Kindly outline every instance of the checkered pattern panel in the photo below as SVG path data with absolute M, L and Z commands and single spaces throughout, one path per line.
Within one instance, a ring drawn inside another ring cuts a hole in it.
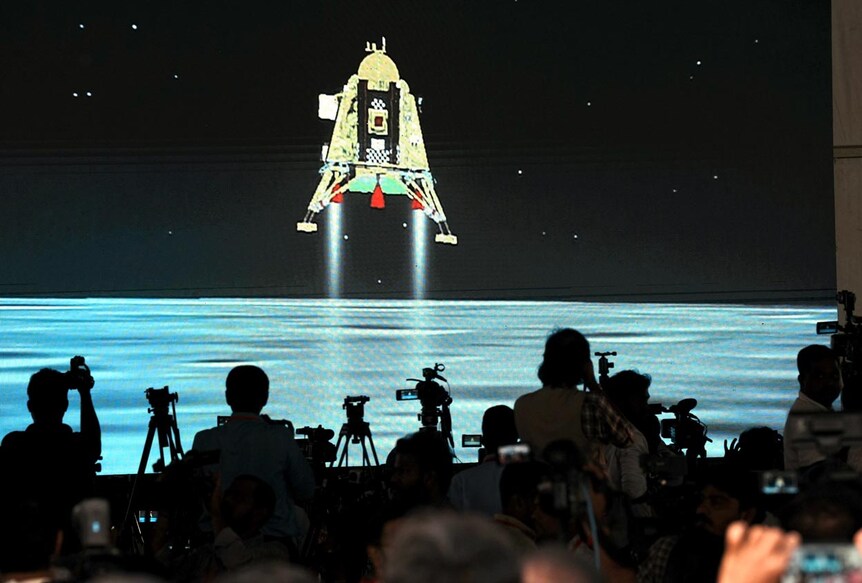
M 371 102 L 371 109 L 385 110 L 387 109 L 385 103 L 382 99 L 378 98 L 374 98 Z
M 390 150 L 379 150 L 370 148 L 366 148 L 366 161 L 370 163 L 390 163 Z

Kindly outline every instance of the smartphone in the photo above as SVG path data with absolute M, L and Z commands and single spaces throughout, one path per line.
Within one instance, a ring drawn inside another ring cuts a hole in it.
M 782 578 L 782 583 L 838 583 L 842 582 L 855 583 L 862 581 L 862 558 L 852 543 L 812 543 L 801 545 L 794 554 L 788 567 Z
M 797 473 L 792 471 L 765 471 L 760 473 L 760 488 L 762 493 L 766 495 L 799 494 L 799 482 Z
M 461 446 L 466 448 L 467 447 L 482 447 L 482 434 L 462 434 L 462 439 Z
M 516 444 L 498 447 L 498 460 L 501 465 L 516 463 L 527 462 L 531 460 L 531 449 L 529 445 L 525 443 Z

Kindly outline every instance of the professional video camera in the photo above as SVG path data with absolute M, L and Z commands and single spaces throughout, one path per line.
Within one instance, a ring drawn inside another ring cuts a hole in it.
M 435 431 L 439 422 L 441 432 L 453 448 L 454 446 L 451 424 L 451 415 L 448 407 L 452 402 L 452 398 L 449 392 L 441 385 L 434 380 L 436 379 L 448 383 L 447 379 L 438 374 L 446 369 L 443 363 L 435 363 L 433 368 L 422 368 L 423 380 L 411 378 L 405 380 L 417 382 L 415 389 L 402 389 L 396 391 L 396 400 L 400 401 L 407 400 L 419 400 L 421 404 L 421 411 L 417 416 L 421 424 L 420 430 L 428 430 Z
M 712 441 L 707 435 L 707 426 L 696 416 L 690 412 L 697 406 L 697 400 L 693 398 L 687 398 L 670 407 L 666 408 L 659 404 L 650 404 L 650 409 L 654 414 L 669 413 L 674 415 L 673 419 L 661 419 L 661 437 L 672 441 L 671 449 L 680 453 L 684 450 L 687 458 L 706 457 L 705 444 Z
M 839 358 L 845 388 L 842 392 L 842 403 L 844 410 L 862 411 L 862 322 L 854 314 L 856 297 L 854 293 L 847 290 L 843 290 L 837 293 L 837 302 L 844 307 L 845 321 L 843 325 L 837 321 L 825 321 L 816 323 L 816 330 L 818 334 L 831 334 L 830 345 Z
M 337 452 L 335 446 L 330 442 L 334 437 L 334 431 L 323 426 L 319 425 L 315 428 L 308 426 L 302 427 L 296 430 L 296 434 L 304 437 L 296 439 L 296 442 L 306 459 L 313 465 L 321 466 L 336 459 Z
M 370 397 L 363 395 L 361 396 L 346 396 L 343 403 L 342 408 L 345 409 L 348 421 L 364 421 L 364 404 L 370 401 Z
M 70 370 L 64 373 L 65 378 L 69 389 L 81 389 L 90 390 L 94 385 L 94 380 L 87 365 L 83 356 L 75 356 L 70 359 Z

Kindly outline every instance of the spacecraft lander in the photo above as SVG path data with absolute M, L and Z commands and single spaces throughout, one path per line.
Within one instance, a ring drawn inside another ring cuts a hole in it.
M 422 211 L 438 225 L 435 242 L 456 245 L 457 237 L 450 230 L 430 172 L 415 99 L 392 59 L 386 55 L 385 37 L 379 50 L 375 43 L 366 44 L 367 55 L 360 64 L 358 72 L 350 77 L 340 94 L 332 95 L 319 95 L 319 118 L 335 121 L 331 142 L 322 148 L 321 180 L 309 204 L 304 219 L 297 223 L 297 231 L 310 233 L 318 231 L 314 218 L 331 203 L 340 203 L 348 192 L 370 194 L 370 207 L 380 209 L 385 208 L 385 196 L 406 196 L 411 199 L 413 209 Z

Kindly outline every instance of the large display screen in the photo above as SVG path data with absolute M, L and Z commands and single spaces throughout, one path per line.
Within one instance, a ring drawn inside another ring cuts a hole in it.
M 574 326 L 589 336 L 596 351 L 617 351 L 615 371 L 633 367 L 653 376 L 652 398 L 668 404 L 694 396 L 719 454 L 722 440 L 755 423 L 779 428 L 796 392 L 795 354 L 804 345 L 829 340 L 814 334 L 815 321 L 835 319 L 834 213 L 832 196 L 829 3 L 796 1 L 697 3 L 515 1 L 425 2 L 142 3 L 43 6 L 24 3 L 0 6 L 0 205 L 0 337 L 1 430 L 25 428 L 28 375 L 45 366 L 65 370 L 71 355 L 84 354 L 97 380 L 94 396 L 102 424 L 106 474 L 136 471 L 149 421 L 144 389 L 165 386 L 181 395 L 176 408 L 184 445 L 226 411 L 223 378 L 236 363 L 260 364 L 273 380 L 269 414 L 301 426 L 342 427 L 345 396 L 370 396 L 364 411 L 381 459 L 399 436 L 419 428 L 418 403 L 395 401 L 395 390 L 412 387 L 424 368 L 443 362 L 451 388 L 454 434 L 478 433 L 483 409 L 535 389 L 544 339 L 555 327 Z M 460 459 L 473 462 L 475 453 L 458 447 Z M 74 398 L 66 422 L 77 424 Z

